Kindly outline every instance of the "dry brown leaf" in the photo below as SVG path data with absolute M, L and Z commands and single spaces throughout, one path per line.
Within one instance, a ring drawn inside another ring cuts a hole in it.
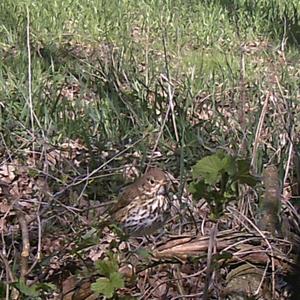
M 0 177 L 4 182 L 9 183 L 14 180 L 14 179 L 16 175 L 16 169 L 15 165 L 8 163 L 6 163 L 0 166 Z
M 6 223 L 6 219 L 2 218 L 0 220 L 0 232 L 6 232 L 7 230 Z
M 73 298 L 73 296 L 76 285 L 77 280 L 75 276 L 74 277 L 73 275 L 69 277 L 62 282 L 62 296 L 64 300 L 72 300 Z
M 0 213 L 3 213 L 4 214 L 8 212 L 11 208 L 11 207 L 6 199 L 2 199 L 4 200 L 1 200 L 0 205 Z
M 124 277 L 125 278 L 131 280 L 133 277 L 135 273 L 135 271 L 134 267 L 130 264 L 127 264 L 119 268 L 119 273 L 121 273 Z
M 166 277 L 160 278 L 153 277 L 149 277 L 149 282 L 153 289 L 154 290 L 151 296 L 152 299 L 164 299 L 168 291 L 168 285 L 166 281 Z

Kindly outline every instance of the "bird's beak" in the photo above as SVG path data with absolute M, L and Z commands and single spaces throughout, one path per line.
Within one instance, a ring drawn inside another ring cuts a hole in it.
M 165 185 L 161 185 L 158 191 L 157 190 L 157 195 L 166 195 L 167 190 L 166 189 Z

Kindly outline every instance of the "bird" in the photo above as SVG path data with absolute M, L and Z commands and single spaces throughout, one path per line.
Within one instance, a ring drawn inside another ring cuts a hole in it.
M 126 235 L 135 237 L 146 236 L 152 234 L 164 225 L 167 219 L 170 206 L 168 195 L 168 191 L 169 181 L 166 173 L 157 167 L 151 167 L 144 175 L 128 186 L 120 193 L 119 198 L 111 213 L 114 221 L 119 225 Z

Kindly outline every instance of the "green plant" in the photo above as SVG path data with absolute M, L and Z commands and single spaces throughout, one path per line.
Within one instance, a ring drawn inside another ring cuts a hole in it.
M 248 160 L 234 157 L 223 152 L 216 152 L 218 153 L 208 156 L 207 156 L 200 160 L 194 165 L 192 170 L 193 180 L 190 185 L 190 190 L 196 199 L 205 198 L 211 209 L 211 216 L 213 220 L 216 220 L 223 214 L 225 206 L 231 201 L 237 199 L 238 193 L 238 184 L 245 184 L 252 187 L 256 185 L 257 180 L 254 176 L 250 174 L 250 164 Z
M 99 274 L 104 277 L 98 278 L 96 282 L 92 284 L 91 288 L 93 292 L 97 295 L 103 295 L 107 298 L 112 298 L 115 294 L 118 288 L 124 288 L 124 280 L 122 276 L 118 271 L 118 264 L 116 259 L 113 255 L 107 260 L 96 261 L 95 266 L 97 270 Z
M 42 297 L 44 293 L 53 292 L 55 289 L 55 285 L 50 283 L 32 284 L 34 285 L 28 286 L 23 279 L 21 279 L 13 285 L 15 285 L 15 286 L 22 295 L 22 299 L 43 299 L 43 297 Z

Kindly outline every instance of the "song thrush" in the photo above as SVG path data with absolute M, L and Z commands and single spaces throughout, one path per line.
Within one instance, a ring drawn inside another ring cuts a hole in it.
M 114 219 L 129 236 L 141 236 L 150 234 L 154 232 L 162 226 L 166 220 L 169 209 L 169 201 L 167 195 L 168 183 L 168 179 L 165 173 L 157 167 L 150 169 L 141 177 L 132 184 L 126 187 L 120 195 L 119 200 L 113 209 L 112 215 Z

